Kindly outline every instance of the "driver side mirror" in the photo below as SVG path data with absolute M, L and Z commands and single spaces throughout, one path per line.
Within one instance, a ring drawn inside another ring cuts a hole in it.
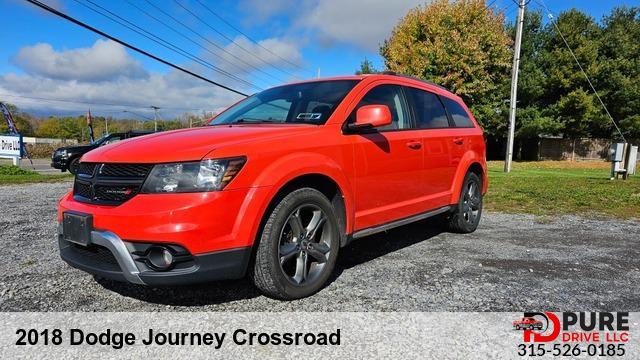
M 388 106 L 384 105 L 367 105 L 359 108 L 356 113 L 356 119 L 355 123 L 349 124 L 348 128 L 352 130 L 363 130 L 390 125 L 392 122 L 392 118 Z

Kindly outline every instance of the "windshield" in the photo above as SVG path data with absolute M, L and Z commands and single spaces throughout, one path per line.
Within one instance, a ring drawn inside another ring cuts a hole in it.
M 97 139 L 91 143 L 94 145 L 100 145 L 110 136 L 109 134 L 105 134 L 105 135 L 98 139 Z
M 347 94 L 356 84 L 358 80 L 334 80 L 330 81 L 321 81 L 287 85 L 273 88 L 263 91 L 244 100 L 214 118 L 209 125 L 214 125 L 240 123 L 302 123 L 318 125 L 324 124 Z

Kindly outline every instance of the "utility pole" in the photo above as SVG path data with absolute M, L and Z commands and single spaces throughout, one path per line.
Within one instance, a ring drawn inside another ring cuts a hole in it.
M 319 68 L 317 68 L 317 78 L 320 78 L 321 74 L 321 69 Z
M 158 115 L 158 111 L 160 108 L 156 106 L 151 106 L 151 107 L 154 111 L 154 132 L 156 132 L 158 131 L 157 124 Z
M 504 172 L 511 172 L 514 144 L 515 123 L 517 104 L 517 93 L 518 75 L 520 58 L 522 34 L 524 20 L 525 0 L 519 0 L 519 5 L 516 29 L 516 34 L 512 73 L 512 77 L 510 103 L 509 122 L 506 156 L 505 159 Z

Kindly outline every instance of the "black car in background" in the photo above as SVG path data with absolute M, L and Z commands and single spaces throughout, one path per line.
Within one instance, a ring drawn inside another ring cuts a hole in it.
M 153 133 L 152 131 L 128 131 L 130 132 L 113 133 L 104 136 L 87 145 L 71 146 L 58 148 L 52 155 L 51 167 L 64 171 L 69 170 L 69 172 L 75 175 L 79 161 L 83 154 L 102 146 L 129 138 L 136 137 Z

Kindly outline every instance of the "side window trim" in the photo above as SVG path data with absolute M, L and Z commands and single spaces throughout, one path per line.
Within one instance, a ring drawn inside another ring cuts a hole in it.
M 408 127 L 403 129 L 399 129 L 391 130 L 392 131 L 418 130 L 417 123 L 415 120 L 413 108 L 410 103 L 409 97 L 403 85 L 398 85 L 400 90 L 401 100 L 405 108 L 407 114 Z
M 440 95 L 436 94 L 440 102 L 444 109 L 447 116 L 448 121 L 450 128 L 457 128 L 457 127 L 450 112 L 448 108 L 445 104 L 443 100 Z

